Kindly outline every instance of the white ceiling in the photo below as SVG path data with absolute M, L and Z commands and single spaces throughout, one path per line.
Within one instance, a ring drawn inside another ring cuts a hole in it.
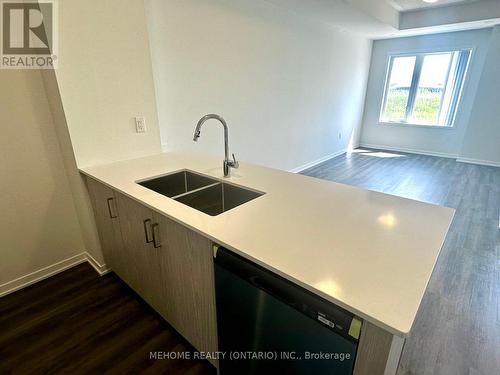
M 425 3 L 421 0 L 258 0 L 264 3 L 269 3 L 297 16 L 308 18 L 319 23 L 357 33 L 372 39 L 380 39 L 404 36 L 416 35 L 473 29 L 492 26 L 500 23 L 500 0 L 440 0 L 436 3 L 431 4 Z M 226 0 L 245 2 L 249 0 Z M 466 5 L 465 9 L 460 5 Z
M 387 2 L 399 11 L 408 11 L 425 8 L 460 4 L 467 3 L 471 3 L 480 1 L 484 0 L 439 0 L 434 3 L 427 3 L 422 0 L 387 0 Z

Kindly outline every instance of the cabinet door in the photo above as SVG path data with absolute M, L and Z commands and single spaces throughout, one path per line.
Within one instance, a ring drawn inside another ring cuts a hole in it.
M 170 302 L 169 321 L 198 351 L 213 352 L 217 350 L 217 342 L 213 253 L 211 241 L 189 229 L 159 214 L 155 214 L 155 220 L 159 225 L 157 229 L 162 242 L 161 263 L 161 270 L 168 292 L 168 298 Z
M 91 178 L 87 178 L 87 185 L 96 222 L 102 250 L 105 261 L 108 266 L 117 273 L 122 272 L 123 264 L 120 254 L 122 252 L 123 246 L 119 220 L 119 215 L 116 203 L 116 198 L 113 190 Z
M 118 209 L 121 215 L 120 219 L 121 229 L 124 245 L 123 257 L 126 261 L 127 268 L 126 272 L 122 277 L 125 282 L 156 310 L 168 320 L 168 310 L 165 301 L 168 300 L 165 294 L 166 290 L 165 281 L 162 277 L 160 262 L 164 260 L 160 255 L 165 249 L 161 247 L 155 247 L 153 240 L 153 227 L 155 224 L 152 210 L 133 200 L 121 194 L 116 193 L 117 199 Z
M 212 245 L 210 240 L 159 214 L 132 199 L 114 191 L 101 184 L 89 179 L 89 189 L 96 202 L 93 202 L 100 235 L 104 237 L 103 244 L 106 259 L 120 277 L 160 314 L 199 351 L 213 352 L 217 350 L 215 294 Z M 120 246 L 107 246 L 112 242 L 108 237 L 114 233 L 119 237 Z M 108 201 L 111 207 L 108 211 Z

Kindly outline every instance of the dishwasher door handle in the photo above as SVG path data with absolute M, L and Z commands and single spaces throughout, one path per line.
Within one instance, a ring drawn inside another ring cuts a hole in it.
M 251 284 L 272 296 L 291 306 L 297 306 L 296 301 L 295 301 L 285 294 L 277 287 L 268 282 L 263 278 L 259 276 L 250 276 L 249 280 Z

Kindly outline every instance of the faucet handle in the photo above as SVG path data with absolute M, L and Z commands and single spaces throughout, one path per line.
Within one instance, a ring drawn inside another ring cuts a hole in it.
M 232 160 L 232 165 L 230 165 L 234 168 L 238 168 L 239 167 L 239 163 L 236 159 L 234 153 L 232 153 L 233 161 Z

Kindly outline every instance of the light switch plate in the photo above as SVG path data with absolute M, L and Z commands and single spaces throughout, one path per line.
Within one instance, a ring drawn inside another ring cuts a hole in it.
M 136 131 L 138 133 L 145 133 L 146 131 L 146 122 L 145 117 L 139 116 L 141 117 L 135 117 L 135 121 Z

